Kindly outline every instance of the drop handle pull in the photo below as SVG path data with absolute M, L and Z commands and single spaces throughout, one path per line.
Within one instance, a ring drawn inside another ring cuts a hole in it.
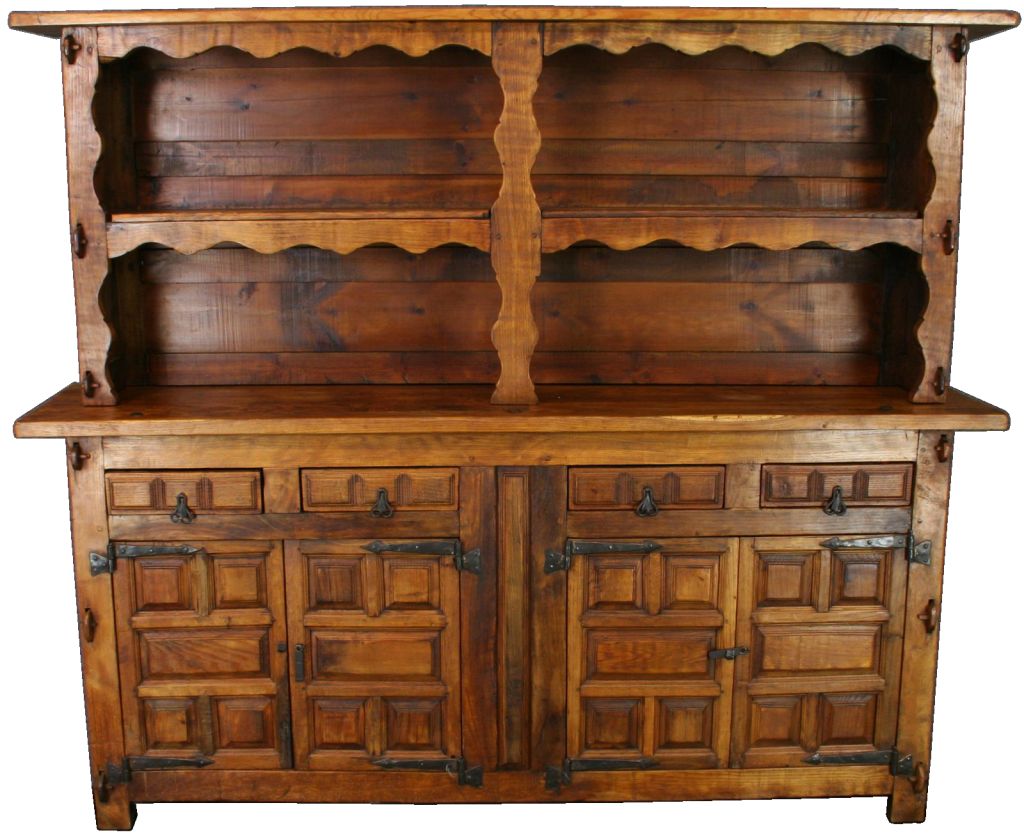
M 659 509 L 653 495 L 653 489 L 649 486 L 644 486 L 641 499 L 635 509 L 636 515 L 640 517 L 654 517 L 659 511 Z
M 847 506 L 844 500 L 843 493 L 841 486 L 835 486 L 828 500 L 823 503 L 823 510 L 826 515 L 842 516 L 846 514 L 847 510 Z
M 394 509 L 389 500 L 387 488 L 378 488 L 376 500 L 369 514 L 375 518 L 391 518 L 394 514 Z
M 938 621 L 938 609 L 936 599 L 930 599 L 923 610 L 917 617 L 923 623 L 926 633 L 930 634 L 934 632 L 937 627 Z
M 170 515 L 170 519 L 172 523 L 181 524 L 190 524 L 196 519 L 196 513 L 188 506 L 186 493 L 179 493 L 176 498 L 176 505 L 175 509 Z

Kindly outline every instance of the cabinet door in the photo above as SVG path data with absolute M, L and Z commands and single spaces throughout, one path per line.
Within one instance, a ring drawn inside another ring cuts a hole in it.
M 820 537 L 762 537 L 741 540 L 737 642 L 748 646 L 751 653 L 738 661 L 733 744 L 733 765 L 747 767 L 800 766 L 816 751 L 824 756 L 868 752 L 892 747 L 895 735 L 907 561 L 904 547 L 827 547 Z
M 285 544 L 292 669 L 296 767 L 314 769 L 379 769 L 378 760 L 422 760 L 458 757 L 461 752 L 459 625 L 459 579 L 453 556 L 382 550 L 376 553 L 366 550 L 366 541 L 291 541 Z
M 113 573 L 127 754 L 161 757 L 200 757 L 213 759 L 213 768 L 276 768 L 289 766 L 287 669 L 284 654 L 286 633 L 281 546 L 272 542 L 209 542 L 195 543 L 146 542 L 118 544 L 127 549 L 118 559 Z
M 653 760 L 661 768 L 713 768 L 727 766 L 733 662 L 710 658 L 711 651 L 732 646 L 734 634 L 737 540 L 724 538 L 664 539 L 649 553 L 638 540 L 636 551 L 574 555 L 569 574 L 567 745 L 569 760 Z

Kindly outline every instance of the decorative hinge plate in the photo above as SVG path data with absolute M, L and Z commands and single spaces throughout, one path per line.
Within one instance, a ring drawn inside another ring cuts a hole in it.
M 734 660 L 740 656 L 749 654 L 750 648 L 743 646 L 736 646 L 727 648 L 711 650 L 708 654 L 708 658 L 712 660 Z
M 479 575 L 481 571 L 481 553 L 478 548 L 464 553 L 461 540 L 456 539 L 448 540 L 429 540 L 395 543 L 389 543 L 377 540 L 362 546 L 363 550 L 376 554 L 387 553 L 406 553 L 430 555 L 452 556 L 457 570 Z
M 148 546 L 132 545 L 109 542 L 105 553 L 89 552 L 90 573 L 94 576 L 106 573 L 112 574 L 116 568 L 117 560 L 143 557 L 169 555 L 193 555 L 203 552 L 204 548 L 188 545 L 160 545 Z
M 373 764 L 384 769 L 393 770 L 436 771 L 446 773 L 455 777 L 458 784 L 479 788 L 483 787 L 483 766 L 468 766 L 463 758 L 458 758 L 424 759 L 418 760 L 410 759 L 381 758 L 372 760 Z
M 833 549 L 905 548 L 909 562 L 927 565 L 931 565 L 931 555 L 932 545 L 931 541 L 917 541 L 912 532 L 906 535 L 892 535 L 847 539 L 833 537 L 820 543 L 822 547 Z
M 882 749 L 870 751 L 830 755 L 817 752 L 804 759 L 805 763 L 813 765 L 888 765 L 893 776 L 901 776 L 910 777 L 914 775 L 914 763 L 912 755 L 901 755 L 897 749 Z
M 564 570 L 568 571 L 571 567 L 573 556 L 585 555 L 621 553 L 649 553 L 660 550 L 664 547 L 658 543 L 646 540 L 642 542 L 612 542 L 580 540 L 571 538 L 566 540 L 562 553 L 551 549 L 545 552 L 544 573 L 549 574 Z
M 601 771 L 619 771 L 650 770 L 658 767 L 659 763 L 651 758 L 644 757 L 636 759 L 565 759 L 561 765 L 553 766 L 547 766 L 545 770 L 545 788 L 556 791 L 563 787 L 571 784 L 571 776 L 573 772 Z

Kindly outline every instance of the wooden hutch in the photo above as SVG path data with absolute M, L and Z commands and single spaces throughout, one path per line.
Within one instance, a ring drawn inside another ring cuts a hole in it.
M 12 13 L 11 27 L 58 39 L 63 70 L 80 379 L 17 421 L 18 437 L 66 437 L 90 755 L 98 827 L 130 829 L 136 803 L 205 800 L 475 802 L 887 795 L 891 821 L 924 819 L 951 453 L 955 431 L 1007 429 L 1008 415 L 949 386 L 967 50 L 972 42 L 1019 24 L 1014 12 L 515 7 L 374 8 Z

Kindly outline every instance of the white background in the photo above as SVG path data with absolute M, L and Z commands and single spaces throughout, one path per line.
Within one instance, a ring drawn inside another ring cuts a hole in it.
M 1015 832 L 1020 790 L 1022 627 L 1024 569 L 1021 432 L 964 434 L 957 436 L 944 601 L 928 832 Z M 66 835 L 93 831 L 68 522 L 63 441 L 14 441 L 8 429 L 0 440 L 0 554 L 0 645 L 3 830 L 18 835 L 51 829 Z M 3 363 L 0 392 L 0 423 L 10 427 L 17 416 L 76 378 L 77 370 L 67 211 L 60 66 L 57 42 L 3 29 L 0 35 L 3 122 L 0 306 Z M 1021 378 L 1021 241 L 1024 237 L 1021 118 L 1024 37 L 1016 31 L 975 44 L 970 54 L 960 267 L 952 384 L 1021 416 L 1024 412 Z M 828 830 L 831 834 L 885 832 L 884 798 L 831 800 L 526 806 L 310 806 L 245 804 L 142 806 L 136 830 L 147 833 L 244 831 L 250 835 L 288 830 L 413 831 L 420 835 L 472 831 L 559 829 L 592 833 L 667 830 Z M 93 8 L 92 4 L 36 2 L 34 9 Z M 166 4 L 100 2 L 99 7 L 158 8 Z M 973 2 L 960 2 L 960 8 L 985 8 Z

